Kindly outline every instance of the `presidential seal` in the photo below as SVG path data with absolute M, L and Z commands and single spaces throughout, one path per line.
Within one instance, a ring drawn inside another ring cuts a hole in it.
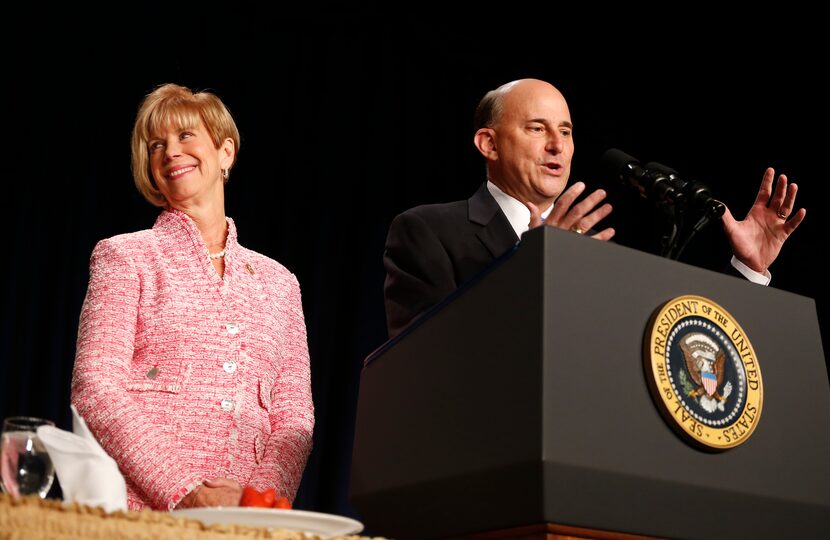
M 657 407 L 670 426 L 688 442 L 701 449 L 713 451 L 721 451 L 743 444 L 755 430 L 761 415 L 763 399 L 763 385 L 757 359 L 748 337 L 732 315 L 711 300 L 699 296 L 687 295 L 673 298 L 656 310 L 648 326 L 644 341 L 644 363 L 646 378 Z

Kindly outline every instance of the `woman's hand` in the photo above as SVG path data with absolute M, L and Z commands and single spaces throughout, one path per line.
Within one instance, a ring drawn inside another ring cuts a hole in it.
M 176 507 L 178 509 L 200 507 L 231 506 L 238 506 L 242 495 L 242 486 L 235 480 L 224 478 L 216 478 L 207 480 L 201 485 L 194 489 L 184 497 Z

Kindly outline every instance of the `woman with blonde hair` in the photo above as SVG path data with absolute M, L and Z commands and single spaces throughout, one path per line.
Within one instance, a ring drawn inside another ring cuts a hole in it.
M 137 188 L 148 201 L 162 209 L 152 228 L 100 240 L 92 253 L 88 288 L 81 313 L 72 381 L 71 400 L 105 450 L 116 460 L 127 484 L 129 509 L 168 509 L 198 506 L 238 506 L 243 486 L 276 490 L 279 495 L 294 499 L 311 447 L 314 421 L 306 331 L 299 285 L 294 275 L 277 261 L 239 245 L 235 222 L 225 215 L 224 190 L 239 151 L 240 135 L 230 111 L 215 94 L 166 83 L 147 95 L 139 108 L 132 135 L 132 170 Z

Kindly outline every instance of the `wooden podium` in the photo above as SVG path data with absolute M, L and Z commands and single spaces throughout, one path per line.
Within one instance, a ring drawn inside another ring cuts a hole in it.
M 518 248 L 368 357 L 361 376 L 349 496 L 365 525 L 376 534 L 398 538 L 620 538 L 643 537 L 696 538 L 767 538 L 826 537 L 830 532 L 830 389 L 813 299 L 548 227 L 527 232 Z M 729 311 L 753 345 L 763 377 L 764 408 L 752 435 L 742 445 L 720 452 L 700 451 L 669 428 L 650 393 L 643 364 L 644 335 L 654 312 L 669 299 L 688 294 L 709 298 Z

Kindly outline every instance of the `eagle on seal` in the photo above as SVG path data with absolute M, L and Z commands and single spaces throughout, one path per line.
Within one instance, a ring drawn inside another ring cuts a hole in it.
M 724 375 L 725 357 L 724 353 L 710 337 L 702 333 L 690 333 L 678 343 L 684 357 L 687 370 L 696 386 L 697 387 L 689 392 L 689 396 L 694 399 L 700 398 L 699 402 L 701 406 L 709 412 L 713 412 L 715 408 L 723 409 L 722 403 L 731 392 L 731 384 L 727 383 L 722 396 L 718 391 L 723 382 Z

